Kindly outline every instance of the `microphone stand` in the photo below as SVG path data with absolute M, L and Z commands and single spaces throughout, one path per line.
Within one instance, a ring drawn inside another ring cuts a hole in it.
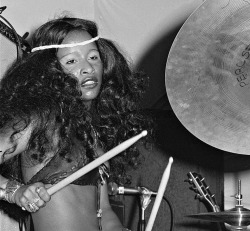
M 149 204 L 150 204 L 151 200 L 151 195 L 154 193 L 152 192 L 146 188 L 144 187 L 139 187 L 138 189 L 142 190 L 141 191 L 140 199 L 141 207 L 140 205 L 141 210 L 141 214 L 139 222 L 139 227 L 138 231 L 145 231 L 146 226 L 145 215 L 145 211 Z

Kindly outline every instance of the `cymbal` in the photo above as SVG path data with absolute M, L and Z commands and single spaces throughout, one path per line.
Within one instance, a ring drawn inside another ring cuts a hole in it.
M 246 209 L 236 210 L 238 209 L 233 209 L 226 211 L 222 212 L 218 212 L 202 213 L 194 215 L 190 215 L 187 217 L 195 218 L 201 220 L 209 221 L 214 222 L 220 222 L 229 224 L 229 225 L 241 227 L 242 226 L 246 226 L 250 225 L 250 210 Z
M 171 47 L 167 61 L 165 76 L 166 89 L 170 104 L 177 117 L 186 129 L 202 141 L 212 146 L 221 150 L 238 154 L 250 155 L 250 0 L 207 0 L 193 12 L 183 25 L 176 37 Z

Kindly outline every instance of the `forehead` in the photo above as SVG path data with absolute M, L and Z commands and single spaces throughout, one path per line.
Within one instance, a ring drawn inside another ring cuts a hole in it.
M 61 48 L 58 49 L 57 54 L 58 58 L 61 58 L 68 55 L 68 54 L 77 53 L 82 53 L 89 52 L 89 50 L 97 50 L 97 47 L 95 42 L 93 42 L 83 45 L 78 45 L 73 47 Z M 72 31 L 65 37 L 62 43 L 63 44 L 71 44 L 84 42 L 89 40 L 92 39 L 91 35 L 86 31 Z
M 62 43 L 63 44 L 70 44 L 79 43 L 90 40 L 93 37 L 87 32 L 82 30 L 80 31 L 73 31 L 68 34 L 64 39 Z M 57 55 L 59 58 L 71 53 L 78 52 L 82 52 L 87 51 L 91 49 L 97 49 L 96 43 L 94 42 L 92 42 L 85 45 L 81 45 L 69 48 L 59 48 L 57 54 Z
M 62 43 L 63 44 L 69 44 L 82 42 L 92 39 L 92 37 L 88 32 L 81 30 L 83 31 L 73 31 L 68 34 L 64 39 Z M 94 42 L 93 44 L 95 44 Z

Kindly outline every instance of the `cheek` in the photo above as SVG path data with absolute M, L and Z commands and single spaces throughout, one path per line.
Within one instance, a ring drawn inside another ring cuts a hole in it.
M 76 77 L 80 76 L 79 75 L 79 69 L 75 68 L 71 68 L 67 69 L 65 67 L 66 71 L 67 72 L 74 75 Z
M 73 72 L 69 72 L 78 79 L 79 79 L 80 73 L 79 75 L 79 71 L 71 71 Z
M 72 77 L 75 77 L 77 81 L 78 80 L 79 82 L 80 78 L 80 71 L 76 69 L 71 69 L 73 70 L 67 70 L 66 74 L 67 73 L 68 73 L 72 75 Z
M 98 64 L 95 68 L 95 69 L 98 73 L 99 77 L 102 78 L 103 72 L 103 66 L 101 63 L 99 66 Z
M 65 73 L 69 73 L 74 75 L 75 77 L 79 76 L 79 73 L 78 68 L 71 68 L 66 65 L 61 64 L 63 68 L 63 70 Z

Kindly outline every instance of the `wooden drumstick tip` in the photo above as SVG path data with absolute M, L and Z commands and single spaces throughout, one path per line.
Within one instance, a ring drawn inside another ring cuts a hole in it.
M 147 135 L 147 131 L 145 130 L 141 132 L 142 137 L 143 137 Z

